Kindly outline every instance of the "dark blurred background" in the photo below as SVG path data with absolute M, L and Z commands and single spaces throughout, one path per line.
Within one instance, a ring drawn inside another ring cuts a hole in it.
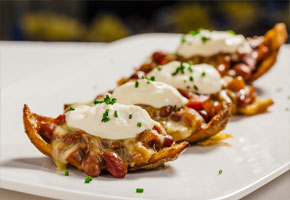
M 219 30 L 231 29 L 238 33 L 244 34 L 247 36 L 258 35 L 262 35 L 276 23 L 281 22 L 286 23 L 289 31 L 290 22 L 289 17 L 289 1 L 277 1 L 273 0 L 249 1 L 137 1 L 42 1 L 9 1 L 1 0 L 1 31 L 0 40 L 7 40 L 58 41 L 87 41 L 110 42 L 124 37 L 136 34 L 154 32 L 165 32 L 184 33 L 199 28 L 211 28 Z

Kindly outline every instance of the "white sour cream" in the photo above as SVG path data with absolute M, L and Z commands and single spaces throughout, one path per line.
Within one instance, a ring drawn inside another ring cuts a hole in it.
M 148 129 L 151 130 L 156 122 L 151 119 L 149 115 L 145 110 L 138 106 L 130 105 L 125 105 L 117 103 L 113 105 L 108 105 L 103 103 L 92 106 L 88 106 L 84 105 L 77 107 L 72 111 L 68 111 L 66 114 L 66 121 L 68 126 L 74 128 L 82 130 L 87 133 L 96 136 L 107 139 L 111 139 L 116 140 L 121 139 L 134 138 L 138 134 Z M 109 109 L 108 118 L 109 116 L 110 120 L 106 122 L 102 122 L 103 116 L 107 109 Z M 113 115 L 116 110 L 118 114 L 118 118 Z M 136 126 L 140 121 L 141 127 Z M 128 119 L 130 114 L 132 115 L 132 119 Z
M 202 94 L 213 94 L 218 92 L 221 88 L 221 78 L 217 70 L 213 66 L 206 64 L 191 65 L 191 71 L 189 63 L 183 63 L 184 69 L 184 74 L 179 71 L 176 75 L 172 75 L 172 73 L 176 72 L 176 69 L 181 66 L 181 62 L 177 61 L 173 61 L 166 64 L 167 65 L 160 66 L 161 70 L 156 69 L 158 68 L 153 69 L 149 74 L 148 72 L 148 77 L 153 76 L 155 77 L 155 80 L 169 84 L 176 88 L 184 89 L 185 90 L 190 90 Z
M 189 58 L 193 56 L 202 56 L 206 57 L 214 55 L 220 53 L 235 53 L 246 41 L 245 37 L 242 35 L 235 35 L 225 31 L 215 31 L 203 30 L 198 34 L 196 35 L 188 34 L 184 36 L 185 42 L 181 43 L 177 50 L 177 54 L 185 58 Z M 202 37 L 205 37 L 209 39 L 203 43 Z
M 180 107 L 187 104 L 188 100 L 181 95 L 176 88 L 172 86 L 162 82 L 154 81 L 149 81 L 145 79 L 139 79 L 139 80 L 129 82 L 115 89 L 112 95 L 112 97 L 116 98 L 118 103 L 129 105 L 134 104 L 140 104 L 149 105 L 156 108 L 160 108 L 164 106 L 170 105 Z M 137 81 L 138 87 L 136 85 L 136 81 Z

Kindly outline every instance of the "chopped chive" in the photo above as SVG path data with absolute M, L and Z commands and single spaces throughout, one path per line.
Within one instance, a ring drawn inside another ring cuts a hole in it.
M 111 119 L 108 117 L 109 111 L 109 109 L 105 109 L 107 110 L 103 113 L 103 117 L 101 121 L 102 122 L 107 122 Z
M 198 87 L 195 85 L 194 84 L 194 89 L 197 90 L 198 90 Z
M 205 72 L 202 72 L 201 76 L 203 77 L 207 74 Z
M 153 76 L 151 76 L 150 79 L 151 81 L 155 81 L 155 77 Z
M 107 105 L 111 103 L 111 101 L 109 95 L 106 95 L 104 99 L 104 101 Z
M 129 114 L 129 119 L 132 119 L 132 114 Z
M 114 116 L 117 118 L 118 117 L 118 113 L 116 109 L 114 112 Z
M 184 34 L 181 38 L 181 42 L 184 43 L 186 42 L 186 39 Z
M 193 30 L 195 31 L 191 31 L 188 33 L 194 36 L 199 34 L 200 32 L 200 30 Z
M 145 76 L 142 75 L 141 78 L 144 79 L 145 79 Z
M 231 34 L 234 35 L 237 34 L 232 30 L 227 30 L 225 31 Z
M 176 68 L 175 72 L 172 73 L 173 76 L 177 75 L 180 70 L 183 75 L 184 73 L 184 71 L 185 67 L 183 63 L 184 62 L 181 62 L 179 67 Z
M 148 79 L 147 84 L 150 84 L 150 81 Z
M 210 41 L 210 38 L 205 36 L 202 36 L 201 39 L 203 43 L 206 43 L 209 39 Z
M 137 124 L 137 127 L 141 127 L 142 125 L 141 121 L 140 123 L 139 121 Z
M 94 104 L 99 104 L 105 102 L 101 100 L 96 100 L 95 99 Z
M 160 71 L 163 69 L 159 66 L 157 66 L 157 70 Z
M 188 81 L 184 80 L 184 84 L 185 83 Z
M 215 30 L 212 28 L 208 30 L 211 32 L 213 32 Z
M 189 66 L 188 69 L 190 72 L 193 72 L 193 70 L 191 66 Z
M 139 82 L 137 80 L 135 83 L 135 88 L 138 88 L 139 86 Z
M 116 98 L 112 98 L 111 103 L 112 105 L 116 103 L 117 99 Z
M 189 66 L 193 65 L 193 62 L 192 61 L 188 61 L 188 65 L 191 65 Z
M 69 171 L 67 170 L 65 170 L 64 173 L 65 176 L 69 176 Z
M 191 75 L 189 80 L 192 82 L 194 81 L 194 79 Z
M 92 181 L 92 177 L 91 176 L 87 176 L 85 179 L 85 183 L 90 183 Z
M 136 193 L 143 193 L 144 191 L 144 189 L 142 188 L 136 188 Z
M 220 176 L 222 174 L 222 170 L 220 168 L 219 173 Z
M 76 109 L 74 107 L 70 106 L 70 109 L 68 110 L 73 111 Z

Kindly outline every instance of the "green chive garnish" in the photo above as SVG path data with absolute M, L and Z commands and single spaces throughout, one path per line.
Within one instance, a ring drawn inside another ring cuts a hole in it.
M 65 170 L 64 173 L 65 176 L 69 176 L 69 171 L 67 170 Z
M 159 65 L 157 68 L 158 71 L 161 71 L 162 69 Z
M 142 188 L 136 188 L 136 193 L 143 193 L 144 191 L 144 189 Z
M 129 119 L 132 119 L 132 114 L 129 114 Z
M 220 168 L 219 173 L 220 176 L 222 174 L 222 170 Z
M 197 90 L 198 90 L 198 87 L 195 85 L 194 84 L 194 89 Z
M 96 100 L 95 99 L 94 104 L 99 104 L 105 102 L 101 100 Z
M 184 43 L 186 42 L 186 39 L 184 34 L 181 38 L 181 42 Z
M 237 34 L 232 30 L 226 30 L 226 32 L 227 32 L 234 35 Z
M 205 36 L 202 36 L 201 39 L 203 43 L 206 43 L 209 39 L 210 41 L 210 38 Z
M 139 82 L 137 80 L 135 83 L 135 88 L 138 88 L 139 86 Z
M 141 127 L 142 125 L 141 121 L 140 123 L 139 121 L 137 124 L 137 127 Z
M 74 109 L 71 105 L 69 110 L 72 111 L 76 110 L 75 109 L 75 107 Z
M 189 80 L 192 82 L 194 81 L 194 79 L 191 75 Z
M 92 181 L 92 177 L 91 176 L 87 176 L 85 179 L 85 183 L 90 183 Z
M 103 122 L 107 122 L 111 119 L 108 117 L 109 111 L 109 109 L 105 109 L 107 110 L 103 113 L 103 117 L 101 121 Z
M 175 71 L 175 72 L 172 73 L 173 76 L 177 75 L 180 70 L 183 75 L 184 73 L 184 71 L 185 67 L 181 61 L 179 68 L 178 66 Z
M 215 30 L 211 28 L 211 29 L 208 30 L 211 32 L 213 32 Z
M 190 61 L 189 60 L 188 65 L 192 66 L 190 65 L 193 65 L 193 63 L 194 62 Z
M 116 98 L 112 98 L 110 105 L 111 103 L 112 105 L 116 103 L 117 99 L 116 101 Z
M 118 113 L 116 109 L 114 112 L 114 116 L 117 118 L 118 117 Z
M 207 74 L 205 72 L 202 72 L 201 76 L 203 77 Z

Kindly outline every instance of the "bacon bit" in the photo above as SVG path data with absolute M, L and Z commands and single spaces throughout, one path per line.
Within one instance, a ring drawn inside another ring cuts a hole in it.
M 257 93 L 256 94 L 256 89 L 254 87 L 250 86 L 246 86 L 245 89 L 240 90 L 237 94 L 238 100 L 238 105 L 241 107 L 243 107 L 250 104 L 255 100 Z
M 236 71 L 237 74 L 241 76 L 246 80 L 247 80 L 252 76 L 252 72 L 251 68 L 248 65 L 241 63 L 237 64 L 232 68 Z
M 145 76 L 145 75 L 144 71 L 137 71 L 129 77 L 131 78 L 129 79 L 139 79 L 143 76 Z M 151 67 L 150 70 L 151 72 Z
M 163 52 L 160 51 L 158 52 L 153 53 L 152 57 L 153 61 L 157 63 L 162 65 L 167 63 L 168 62 L 166 58 L 166 56 L 167 54 Z
M 193 95 L 193 93 L 191 91 L 187 90 L 185 90 L 177 88 L 178 90 L 181 94 L 183 96 L 188 99 L 192 97 Z
M 55 117 L 55 123 L 59 124 L 60 125 L 64 123 L 65 123 L 66 117 L 64 114 L 60 114 L 56 119 Z
M 52 123 L 43 123 L 45 124 L 40 124 L 39 130 L 39 134 L 46 139 L 51 140 L 53 135 L 53 130 L 55 129 L 55 125 Z
M 164 137 L 163 145 L 164 147 L 168 147 L 172 146 L 172 145 L 174 141 L 172 137 L 173 136 L 167 135 Z
M 203 117 L 206 122 L 209 122 L 210 121 L 210 117 L 208 113 L 207 114 L 206 110 L 199 110 L 198 113 Z
M 203 105 L 209 100 L 209 95 L 193 95 L 189 100 L 188 104 L 187 102 L 187 107 L 193 108 L 194 109 L 198 111 L 202 109 L 203 109 Z

